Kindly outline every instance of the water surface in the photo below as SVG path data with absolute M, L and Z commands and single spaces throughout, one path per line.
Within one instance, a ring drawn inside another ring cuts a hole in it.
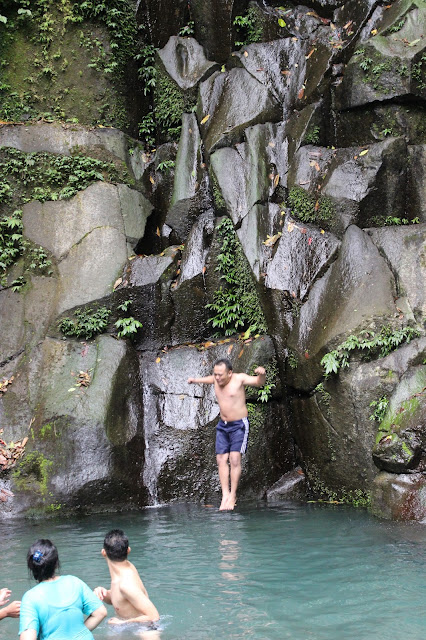
M 138 513 L 96 516 L 60 521 L 1 523 L 2 557 L 1 585 L 10 587 L 16 600 L 35 583 L 29 580 L 25 566 L 25 556 L 29 545 L 39 537 L 50 537 L 58 547 L 63 572 L 77 575 L 92 587 L 109 585 L 108 567 L 100 554 L 104 535 L 110 528 L 121 527 L 128 533 L 132 549 L 130 557 L 140 572 L 151 598 L 162 615 L 160 640 L 371 640 L 424 640 L 426 633 L 425 595 L 426 529 L 424 525 L 380 522 L 363 511 L 344 507 L 285 504 L 273 507 L 262 505 L 242 505 L 233 513 L 220 512 L 216 509 L 193 505 L 180 505 L 146 509 Z M 133 625 L 116 633 L 104 621 L 94 633 L 96 640 L 130 640 L 139 637 Z M 17 638 L 18 621 L 8 619 L 0 622 L 0 639 Z

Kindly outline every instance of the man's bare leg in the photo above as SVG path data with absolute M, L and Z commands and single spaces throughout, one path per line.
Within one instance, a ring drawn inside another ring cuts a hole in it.
M 237 497 L 236 499 L 237 490 L 239 482 L 241 475 L 241 452 L 230 451 L 230 470 L 231 488 L 225 508 L 229 510 L 233 510 L 235 506 Z
M 220 507 L 220 510 L 223 510 L 227 508 L 226 505 L 230 494 L 229 485 L 230 472 L 228 463 L 229 453 L 223 454 L 217 454 L 217 461 L 219 476 L 222 492 L 222 499 Z

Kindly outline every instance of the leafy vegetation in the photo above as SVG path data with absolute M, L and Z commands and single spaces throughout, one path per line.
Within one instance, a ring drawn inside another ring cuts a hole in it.
M 389 400 L 386 396 L 382 396 L 379 400 L 371 402 L 369 406 L 374 409 L 372 413 L 369 418 L 372 421 L 382 422 L 389 404 Z
M 423 54 L 419 61 L 413 64 L 412 71 L 412 76 L 415 81 L 417 85 L 418 90 L 423 91 L 426 87 L 426 79 L 425 75 L 426 63 L 426 53 Z
M 240 39 L 234 43 L 236 48 L 241 47 L 253 43 L 261 41 L 263 33 L 263 21 L 259 12 L 259 10 L 254 7 L 249 7 L 247 11 L 244 15 L 237 15 L 232 23 L 236 29 L 237 35 Z
M 379 226 L 396 226 L 416 224 L 420 223 L 419 216 L 412 219 L 402 218 L 393 216 L 389 216 L 385 217 L 376 216 L 371 219 L 372 224 Z
M 348 367 L 351 354 L 354 352 L 362 355 L 364 360 L 370 360 L 376 357 L 385 357 L 403 343 L 408 343 L 413 339 L 420 335 L 420 330 L 408 326 L 394 330 L 389 326 L 384 326 L 380 331 L 376 333 L 366 330 L 360 332 L 359 336 L 351 335 L 334 350 L 324 355 L 320 363 L 324 368 L 326 377 L 332 373 L 337 373 L 340 368 Z
M 266 378 L 265 383 L 261 388 L 249 387 L 246 390 L 247 399 L 250 400 L 256 399 L 262 403 L 267 403 L 271 398 L 273 389 L 277 386 L 275 384 L 278 374 L 278 366 L 275 358 L 270 361 L 270 362 L 266 368 Z M 254 363 L 250 368 L 249 375 L 255 375 L 255 370 L 259 365 Z
M 76 121 L 76 114 L 86 124 L 112 124 L 121 128 L 129 126 L 123 92 L 126 70 L 133 61 L 134 52 L 137 48 L 138 36 L 133 3 L 129 0 L 93 1 L 55 0 L 5 0 L 0 50 L 2 61 L 0 84 L 0 118 L 12 121 L 35 118 Z M 78 75 L 88 81 L 87 87 L 92 87 L 95 75 L 95 85 L 99 82 L 101 100 L 90 100 L 90 91 L 76 86 L 72 79 Z
M 371 85 L 374 90 L 387 94 L 391 85 L 390 79 L 396 75 L 403 77 L 407 77 L 409 72 L 407 65 L 399 63 L 399 58 L 394 59 L 384 56 L 377 51 L 371 51 L 371 57 L 367 56 L 364 47 L 358 49 L 353 53 L 356 57 L 357 63 L 364 73 L 363 82 Z M 384 76 L 388 77 L 389 81 L 384 81 Z
M 89 339 L 100 333 L 104 332 L 107 327 L 109 318 L 111 311 L 105 307 L 100 307 L 95 310 L 87 307 L 78 309 L 74 312 L 75 319 L 63 317 L 59 323 L 59 328 L 64 335 L 72 337 Z
M 138 330 L 143 326 L 141 322 L 131 316 L 127 317 L 120 318 L 115 322 L 114 326 L 118 329 L 117 336 L 119 338 L 134 337 Z M 121 304 L 117 307 L 121 312 L 126 312 L 131 305 L 131 300 L 127 300 Z
M 206 305 L 214 314 L 209 320 L 212 326 L 220 330 L 217 335 L 232 335 L 244 329 L 249 329 L 261 333 L 266 332 L 266 322 L 262 311 L 259 302 L 248 264 L 234 230 L 232 222 L 229 218 L 223 218 L 217 227 L 218 237 L 221 244 L 221 250 L 218 256 L 216 269 L 220 274 L 221 278 L 226 284 L 214 292 L 214 302 Z
M 317 198 L 299 186 L 295 186 L 290 189 L 288 197 L 288 202 L 293 216 L 306 223 L 331 223 L 335 214 L 334 204 L 330 198 L 321 196 Z
M 319 143 L 320 139 L 320 128 L 317 126 L 312 126 L 307 132 L 304 138 L 304 144 L 309 144 L 316 145 Z

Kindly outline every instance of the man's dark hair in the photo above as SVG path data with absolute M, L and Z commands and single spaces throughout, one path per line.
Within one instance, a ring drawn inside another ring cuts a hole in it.
M 109 560 L 116 561 L 123 561 L 127 559 L 129 544 L 128 538 L 121 529 L 114 529 L 107 533 L 104 539 L 104 549 Z
M 229 359 L 225 358 L 220 358 L 222 359 L 218 359 L 214 364 L 214 367 L 218 365 L 225 364 L 227 370 L 232 371 L 233 369 L 232 363 L 231 363 Z
M 27 555 L 27 565 L 30 572 L 36 581 L 40 582 L 47 580 L 55 575 L 55 571 L 59 568 L 59 561 L 58 552 L 54 544 L 49 539 L 38 539 L 29 549 Z

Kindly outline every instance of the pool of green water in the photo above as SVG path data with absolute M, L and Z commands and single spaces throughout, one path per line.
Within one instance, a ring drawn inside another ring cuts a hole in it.
M 239 506 L 232 514 L 196 505 L 179 505 L 145 509 L 137 513 L 98 516 L 38 522 L 0 522 L 1 552 L 1 585 L 13 589 L 13 599 L 19 599 L 34 583 L 28 577 L 24 560 L 29 545 L 39 537 L 49 537 L 58 546 L 62 574 L 76 574 L 93 588 L 99 585 L 109 586 L 107 566 L 100 553 L 104 534 L 111 528 L 123 528 L 129 536 L 132 549 L 130 557 L 140 572 L 151 598 L 161 614 L 160 631 L 154 638 L 164 640 L 355 640 L 423 640 L 426 635 L 426 525 L 380 522 L 363 511 L 340 506 L 288 505 L 271 506 L 253 504 Z M 115 631 L 104 621 L 93 634 L 97 640 L 129 640 L 139 637 L 139 631 L 132 626 Z M 0 622 L 0 639 L 17 638 L 18 620 L 7 619 Z

